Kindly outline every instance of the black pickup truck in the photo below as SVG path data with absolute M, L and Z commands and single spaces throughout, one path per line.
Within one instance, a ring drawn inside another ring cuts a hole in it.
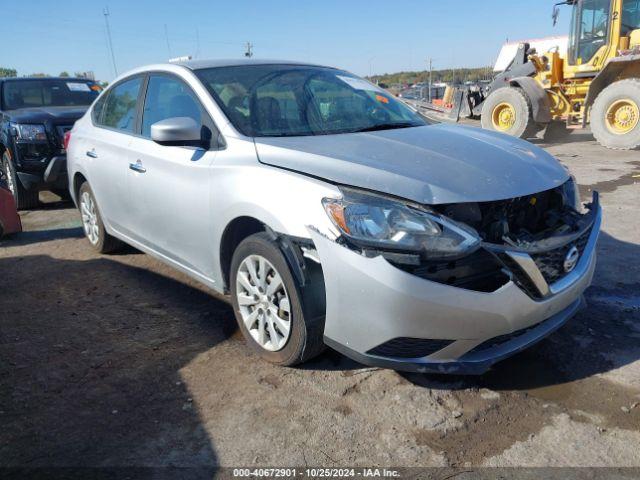
M 78 78 L 0 78 L 0 152 L 2 156 L 0 173 L 5 179 L 15 198 L 18 209 L 28 209 L 38 205 L 38 192 L 42 190 L 50 190 L 62 197 L 68 197 L 68 183 L 66 169 L 66 152 L 64 146 L 64 135 L 83 114 L 102 89 L 95 81 Z

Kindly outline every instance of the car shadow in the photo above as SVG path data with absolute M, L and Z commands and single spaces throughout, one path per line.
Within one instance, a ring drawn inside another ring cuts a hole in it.
M 21 246 L 49 241 L 84 237 L 83 229 L 80 227 L 70 227 L 68 228 L 60 228 L 44 230 L 34 230 L 17 233 L 3 237 L 0 241 L 0 246 L 6 245 L 15 246 Z
M 481 386 L 498 390 L 527 390 L 567 383 L 584 379 L 623 367 L 640 359 L 640 283 L 616 283 L 620 271 L 630 274 L 626 278 L 640 278 L 640 267 L 629 266 L 640 256 L 640 245 L 621 241 L 602 231 L 598 246 L 598 263 L 593 284 L 585 293 L 587 306 L 559 330 L 534 346 L 496 364 L 482 376 L 472 376 L 406 373 L 398 373 L 414 384 L 428 388 L 463 389 Z M 301 368 L 352 371 L 368 368 L 333 351 L 329 351 Z
M 106 258 L 84 261 L 62 260 L 40 255 L 0 258 L 0 377 L 2 381 L 0 392 L 0 467 L 102 467 L 143 466 L 160 467 L 181 466 L 214 468 L 218 463 L 216 452 L 181 373 L 196 356 L 227 340 L 236 328 L 232 310 L 226 303 L 195 287 L 166 276 Z

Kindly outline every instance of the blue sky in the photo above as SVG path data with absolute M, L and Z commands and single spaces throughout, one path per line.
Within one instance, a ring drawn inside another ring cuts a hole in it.
M 112 80 L 114 73 L 107 45 L 103 7 L 108 6 L 115 54 L 119 73 L 140 65 L 165 61 L 171 56 L 196 55 L 200 58 L 231 58 L 243 55 L 245 41 L 252 41 L 255 57 L 310 61 L 340 67 L 361 75 L 399 71 L 425 69 L 427 56 L 434 58 L 434 68 L 492 65 L 500 48 L 507 38 L 511 40 L 565 34 L 570 14 L 568 7 L 564 7 L 558 27 L 552 28 L 551 11 L 556 0 L 517 1 L 509 0 L 409 0 L 401 2 L 369 0 L 274 1 L 228 0 L 101 0 L 25 0 L 14 2 L 2 1 L 2 36 L 6 39 L 0 54 L 0 66 L 16 68 L 19 75 L 42 72 L 56 75 L 65 70 L 70 72 L 92 70 L 100 80 Z M 168 34 L 169 46 L 165 34 L 165 24 Z

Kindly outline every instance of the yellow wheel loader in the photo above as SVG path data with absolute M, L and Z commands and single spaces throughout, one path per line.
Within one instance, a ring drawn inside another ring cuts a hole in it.
M 606 147 L 616 149 L 631 149 L 640 147 L 640 0 L 566 0 L 554 6 L 554 24 L 557 20 L 560 5 L 568 5 L 573 9 L 568 51 L 565 55 L 557 51 L 537 52 L 529 48 L 529 44 L 521 44 L 516 56 L 506 70 L 499 74 L 485 90 L 480 92 L 454 91 L 452 103 L 444 114 L 455 121 L 461 116 L 481 116 L 482 127 L 525 138 L 555 123 L 563 122 L 568 128 L 583 128 L 590 124 L 592 132 L 599 143 Z

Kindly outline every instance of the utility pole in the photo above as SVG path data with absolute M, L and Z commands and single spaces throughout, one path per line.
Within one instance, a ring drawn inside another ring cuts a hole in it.
M 250 58 L 253 56 L 253 50 L 252 52 L 253 46 L 251 42 L 246 42 L 246 50 L 244 56 Z
M 164 25 L 164 29 L 167 46 L 170 59 L 172 56 L 172 54 L 169 39 L 168 32 L 168 28 L 166 22 Z
M 109 22 L 108 18 L 110 14 L 107 6 L 103 9 L 103 14 L 105 18 L 106 28 L 108 41 L 108 45 L 110 50 L 114 71 L 116 77 L 118 76 L 118 72 L 116 64 L 115 56 L 113 48 L 111 35 Z
M 432 59 L 431 56 L 428 60 L 429 70 L 429 87 L 428 98 L 430 104 L 432 101 Z

